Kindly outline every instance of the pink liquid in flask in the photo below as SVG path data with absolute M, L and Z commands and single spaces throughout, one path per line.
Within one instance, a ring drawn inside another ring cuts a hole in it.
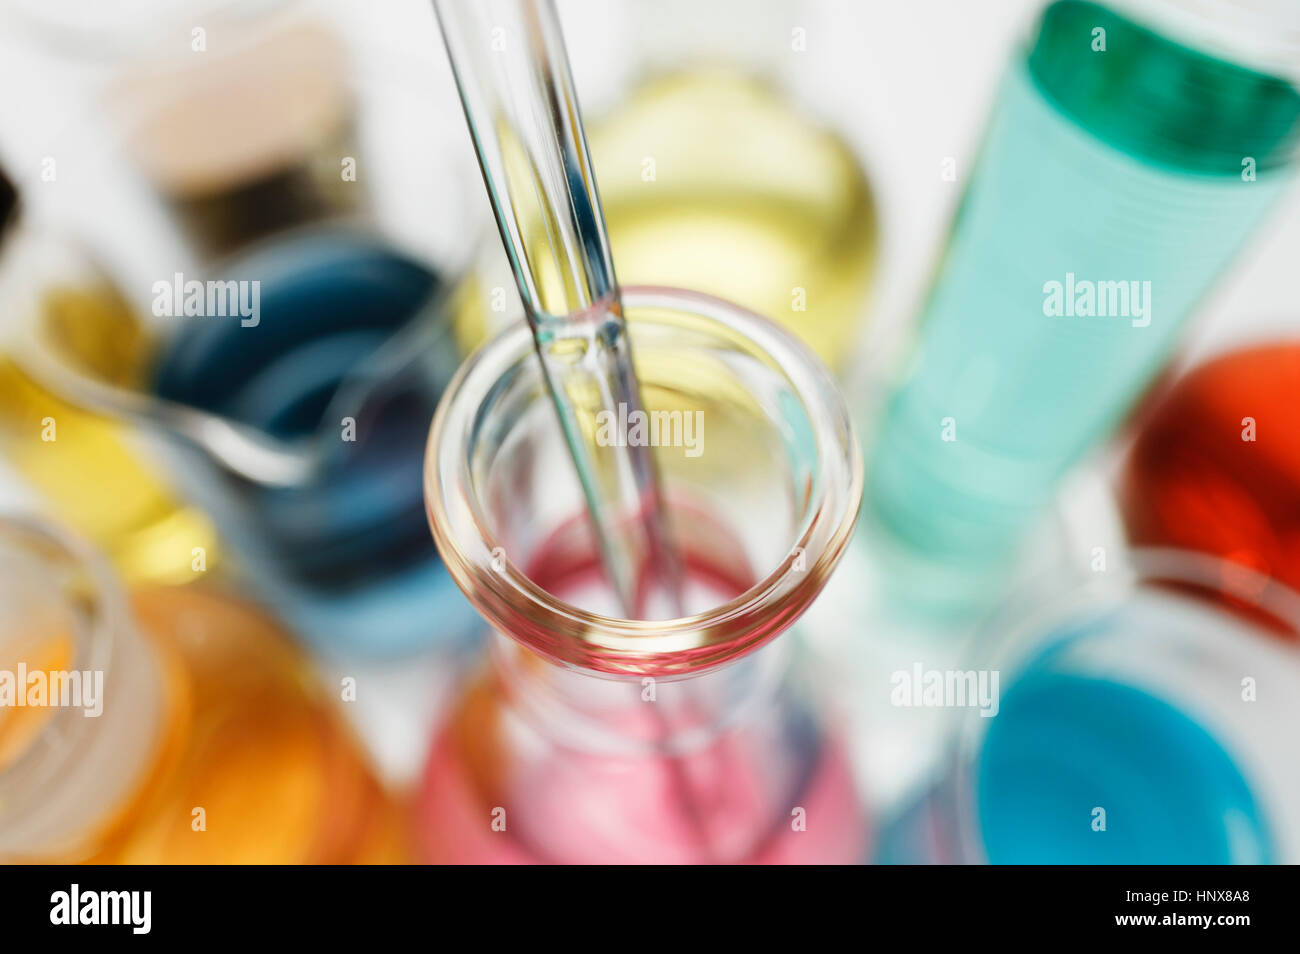
M 811 712 L 779 690 L 773 698 L 718 698 L 752 691 L 764 678 L 759 661 L 742 659 L 725 672 L 698 677 L 683 691 L 683 683 L 656 686 L 658 700 L 647 702 L 645 683 L 599 681 L 600 695 L 615 698 L 579 714 L 558 701 L 555 720 L 598 721 L 603 734 L 631 742 L 663 739 L 666 731 L 681 749 L 670 752 L 629 744 L 620 751 L 557 742 L 548 716 L 510 701 L 540 680 L 552 696 L 581 690 L 591 677 L 569 687 L 540 656 L 503 646 L 506 657 L 474 684 L 438 737 L 426 767 L 420 808 L 421 852 L 428 861 L 451 863 L 854 863 L 866 854 L 866 821 L 842 744 L 823 735 Z M 583 534 L 573 525 L 540 549 L 529 578 L 558 598 L 592 611 L 614 613 L 617 603 L 602 574 L 594 549 L 573 545 Z M 685 601 L 691 610 L 718 606 L 744 591 L 752 580 L 736 577 L 744 556 L 735 550 L 727 563 L 685 554 Z
M 667 288 L 623 288 L 638 377 L 647 408 L 701 419 L 703 440 L 691 453 L 675 445 L 654 445 L 673 546 L 681 560 L 684 615 L 656 605 L 655 557 L 640 557 L 643 619 L 626 619 L 604 571 L 529 330 L 520 324 L 464 364 L 435 417 L 425 469 L 425 495 L 434 537 L 451 574 L 495 632 L 489 663 L 453 706 L 430 751 L 418 804 L 420 853 L 428 861 L 459 863 L 853 863 L 867 856 L 868 827 L 842 743 L 824 724 L 793 659 L 796 641 L 785 635 L 820 592 L 850 539 L 862 492 L 862 466 L 849 416 L 832 377 L 803 346 L 773 324 L 717 299 Z

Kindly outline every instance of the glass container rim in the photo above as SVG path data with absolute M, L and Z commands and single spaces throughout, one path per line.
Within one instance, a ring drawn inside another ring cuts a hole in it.
M 818 454 L 817 466 L 824 478 L 816 484 L 797 536 L 776 566 L 735 598 L 703 612 L 667 620 L 627 620 L 589 612 L 556 598 L 532 582 L 509 559 L 490 565 L 496 541 L 474 487 L 469 465 L 476 419 L 505 373 L 535 353 L 531 333 L 522 321 L 506 329 L 462 364 L 440 403 L 431 426 L 425 465 L 425 501 L 433 536 L 453 578 L 489 624 L 552 660 L 609 675 L 673 676 L 697 673 L 736 659 L 786 631 L 818 595 L 851 538 L 861 499 L 864 466 L 849 411 L 831 373 L 807 346 L 778 324 L 720 298 L 664 286 L 623 286 L 621 290 L 625 312 L 656 310 L 690 314 L 738 335 L 770 357 L 784 375 L 810 418 Z
M 61 560 L 82 577 L 82 591 L 77 594 L 85 604 L 90 629 L 74 633 L 74 651 L 70 664 L 73 669 L 102 672 L 106 684 L 118 655 L 117 644 L 123 627 L 131 626 L 131 614 L 127 596 L 105 558 L 79 537 L 39 517 L 19 512 L 0 510 L 0 540 L 7 549 L 16 539 L 18 551 L 26 551 L 32 561 Z M 77 748 L 85 736 L 82 717 L 73 709 L 59 708 L 41 732 L 58 734 L 73 744 L 58 748 L 31 746 L 8 765 L 0 769 L 0 792 L 6 781 L 29 774 L 42 780 L 77 755 Z M 52 590 L 49 599 L 67 601 L 74 597 Z

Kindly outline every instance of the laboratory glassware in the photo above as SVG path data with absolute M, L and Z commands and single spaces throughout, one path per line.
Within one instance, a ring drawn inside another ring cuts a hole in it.
M 216 120 L 234 110 L 249 129 L 261 128 L 236 108 L 247 92 L 225 70 L 208 68 L 135 96 L 118 95 L 125 120 L 98 171 L 129 158 L 146 173 L 144 194 L 162 206 L 166 227 L 137 261 L 111 263 L 118 294 L 133 311 L 104 318 L 84 309 L 70 324 L 80 339 L 138 343 L 127 367 L 94 361 L 68 347 L 68 327 L 54 328 L 42 303 L 60 237 L 31 244 L 12 355 L 25 377 L 39 387 L 22 414 L 41 421 L 40 407 L 68 406 L 135 426 L 130 439 L 146 449 L 184 499 L 221 530 L 230 572 L 239 574 L 318 648 L 341 655 L 389 655 L 454 644 L 472 631 L 474 616 L 446 574 L 423 527 L 420 478 L 425 426 L 461 354 L 445 328 L 445 274 L 460 253 L 433 240 L 413 248 L 371 202 L 394 185 L 377 170 L 394 168 L 370 139 L 349 139 L 344 157 L 337 141 L 351 126 L 343 118 L 297 130 L 304 142 L 261 141 L 217 163 L 211 151 L 144 148 L 205 117 Z M 300 88 L 348 86 L 346 95 L 375 99 L 371 79 L 325 57 L 324 65 L 345 75 L 328 82 L 305 66 L 322 66 L 319 33 L 295 31 L 287 50 L 311 54 L 270 61 L 270 96 L 280 102 Z M 213 569 L 212 543 L 181 528 L 149 551 L 169 566 L 168 578 L 194 578 Z M 57 487 L 73 515 L 109 501 L 103 486 Z M 302 200 L 308 183 L 332 179 L 339 201 Z M 446 221 L 426 229 L 432 237 L 454 227 L 456 202 L 447 200 Z M 21 432 L 36 460 L 41 460 L 37 429 Z M 446 194 L 454 177 L 446 174 L 436 188 Z M 450 163 L 433 162 L 435 173 L 452 172 Z
M 724 2 L 705 5 L 673 2 L 652 7 L 627 2 L 608 7 L 610 43 L 621 68 L 634 74 L 612 102 L 603 88 L 588 91 L 603 102 L 589 117 L 589 143 L 615 259 L 624 282 L 687 288 L 713 294 L 781 322 L 807 342 L 834 370 L 845 368 L 864 320 L 876 265 L 878 221 L 872 189 L 857 153 L 813 100 L 795 92 L 789 77 L 817 71 L 816 55 L 798 50 L 794 32 L 807 23 L 797 2 Z M 493 247 L 458 291 L 456 323 L 461 339 L 476 345 L 514 317 L 514 306 L 501 295 L 511 283 Z
M 1282 193 L 1293 173 L 1300 127 L 1300 93 L 1293 84 L 1300 51 L 1282 42 L 1297 13 L 1293 4 L 1271 4 L 1257 17 L 1231 3 L 1199 8 L 1171 1 L 1107 5 L 1065 0 L 1046 7 L 1030 39 L 1008 67 L 918 324 L 914 346 L 871 439 L 863 534 L 899 598 L 933 615 L 965 614 L 996 598 L 1028 527 L 1045 509 L 1065 472 L 1115 428 L 1169 357 L 1188 318 Z
M 1300 768 L 1293 754 L 1300 658 L 1294 640 L 1300 629 L 1300 595 L 1252 570 L 1192 551 L 1141 548 L 1118 565 L 1050 598 L 1015 599 L 979 636 L 967 671 L 954 673 L 953 685 L 981 672 L 998 676 L 992 705 L 954 707 L 953 744 L 939 784 L 881 834 L 878 860 L 908 863 L 1212 864 L 1293 862 L 1300 853 Z
M 1184 374 L 1141 426 L 1120 482 L 1121 507 L 1129 539 L 1139 546 L 1173 546 L 1204 551 L 1241 564 L 1293 588 L 1300 588 L 1300 422 L 1295 413 L 1295 400 L 1300 393 L 1300 344 L 1292 340 L 1256 344 L 1216 357 Z
M 131 446 L 126 426 L 55 396 L 24 370 L 11 352 L 0 358 L 0 447 L 7 463 L 39 491 L 68 524 L 76 527 L 108 555 L 128 580 L 179 583 L 195 579 L 191 565 L 196 548 L 205 555 L 205 564 L 214 571 L 220 566 L 221 550 L 215 524 L 200 508 L 185 503 L 177 490 L 139 448 Z M 130 308 L 110 279 L 70 245 L 49 244 L 45 262 L 58 261 L 56 268 L 38 268 L 21 248 L 29 240 L 21 233 L 19 206 L 16 199 L 6 212 L 0 211 L 0 297 L 11 314 L 23 307 L 36 311 L 70 351 L 109 380 L 126 383 L 140 366 L 144 341 Z M 0 169 L 0 191 L 8 182 Z M 90 472 L 96 476 L 92 485 L 85 478 Z
M 6 694 L 0 715 L 0 858 L 10 862 L 175 863 L 329 863 L 402 861 L 410 847 L 405 811 L 384 791 L 342 717 L 313 676 L 309 664 L 273 619 L 254 605 L 199 583 L 178 588 L 148 584 L 125 590 L 103 560 L 59 531 L 21 517 L 0 521 L 0 690 Z
M 828 730 L 789 666 L 790 638 L 777 639 L 816 597 L 849 539 L 859 500 L 861 463 L 847 412 L 828 372 L 808 350 L 780 328 L 725 302 L 695 293 L 650 287 L 622 289 L 648 419 L 661 429 L 654 448 L 672 535 L 684 567 L 684 617 L 628 620 L 606 578 L 530 332 L 520 323 L 464 364 L 434 420 L 426 469 L 426 494 L 432 531 L 452 575 L 495 632 L 489 665 L 470 683 L 433 742 L 418 808 L 422 857 L 433 861 L 718 862 L 852 862 L 860 860 L 868 839 L 861 804 L 838 734 Z M 636 422 L 608 423 L 611 439 L 636 439 Z

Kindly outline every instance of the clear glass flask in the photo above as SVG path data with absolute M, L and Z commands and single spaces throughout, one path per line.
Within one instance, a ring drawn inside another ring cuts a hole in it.
M 1300 135 L 1300 48 L 1294 42 L 1295 5 L 1192 4 L 1171 0 L 1106 5 L 1064 0 L 1047 6 L 1031 38 L 1008 68 L 919 321 L 914 350 L 876 428 L 863 524 L 897 595 L 930 613 L 963 614 L 997 593 L 1030 522 L 1044 511 L 1063 475 L 1114 429 L 1168 359 L 1188 318 L 1293 178 Z
M 899 863 L 1198 864 L 1293 863 L 1300 855 L 1300 807 L 1294 797 L 1300 782 L 1293 727 L 1300 716 L 1300 595 L 1247 567 L 1189 551 L 1148 549 L 1052 600 L 1016 600 L 980 634 L 972 673 L 998 673 L 994 705 L 954 710 L 954 743 L 940 784 L 882 832 L 878 860 Z
M 381 787 L 342 718 L 314 679 L 307 661 L 263 610 L 204 586 L 122 588 L 106 564 L 57 532 L 25 519 L 0 519 L 0 860 L 9 862 L 174 863 L 330 863 L 403 861 L 410 846 L 405 812 Z
M 809 352 L 776 326 L 715 298 L 668 289 L 632 287 L 622 290 L 642 394 L 657 431 L 656 455 L 674 538 L 684 561 L 686 617 L 660 620 L 620 619 L 586 520 L 584 503 L 526 326 L 511 328 L 462 367 L 434 421 L 426 469 L 427 503 L 433 532 L 451 574 L 494 630 L 490 663 L 464 693 L 434 741 L 417 809 L 423 858 L 442 862 L 855 862 L 866 848 L 864 813 L 838 735 L 828 731 L 789 668 L 790 640 L 776 640 L 816 597 L 847 543 L 859 505 L 861 461 L 846 410 L 829 374 Z M 611 439 L 637 439 L 633 423 L 613 430 Z

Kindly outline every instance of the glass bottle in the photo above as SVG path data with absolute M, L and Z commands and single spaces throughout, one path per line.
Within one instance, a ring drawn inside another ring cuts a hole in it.
M 105 565 L 59 534 L 33 522 L 11 518 L 0 522 L 0 706 L 0 858 L 7 861 L 121 863 L 328 863 L 401 861 L 408 847 L 404 814 L 376 781 L 338 711 L 326 701 L 306 662 L 268 615 L 248 604 L 197 584 L 184 587 L 145 585 L 124 592 Z M 59 694 L 33 695 L 38 685 L 60 686 Z
M 1293 75 L 1300 55 L 1281 40 L 1295 6 L 1275 3 L 1257 16 L 1234 4 L 1203 6 L 1170 2 L 1104 5 L 1064 0 L 1046 8 L 1031 39 L 1007 72 L 918 326 L 913 353 L 876 429 L 867 484 L 867 539 L 901 599 L 933 612 L 964 613 L 995 594 L 1030 521 L 1044 510 L 1063 474 L 1116 427 L 1170 355 L 1186 320 L 1285 188 L 1295 168 L 1300 102 Z
M 871 188 L 855 150 L 832 126 L 821 123 L 816 106 L 793 94 L 790 73 L 816 70 L 815 59 L 797 50 L 801 3 L 714 2 L 707 5 L 674 2 L 657 5 L 623 4 L 614 9 L 614 43 L 640 72 L 622 100 L 594 112 L 588 139 L 618 273 L 625 282 L 688 288 L 721 297 L 782 323 L 803 339 L 834 369 L 841 369 L 851 355 L 865 312 L 877 255 L 877 215 Z M 501 280 L 482 275 L 462 290 L 457 320 L 462 338 L 477 345 L 486 336 L 494 307 L 490 286 L 509 288 L 508 272 Z M 610 99 L 595 88 L 582 100 L 600 103 Z M 607 34 L 592 46 L 609 47 Z
M 816 597 L 846 544 L 856 516 L 861 465 L 846 411 L 829 375 L 806 349 L 776 326 L 714 298 L 670 289 L 633 287 L 622 290 L 644 402 L 663 428 L 655 451 L 673 534 L 685 567 L 685 618 L 631 621 L 614 615 L 618 603 L 605 581 L 580 492 L 526 327 L 516 325 L 463 366 L 435 420 L 426 470 L 427 501 L 434 534 L 452 575 L 495 631 L 489 666 L 469 685 L 434 741 L 417 810 L 423 858 L 447 862 L 855 862 L 867 845 L 862 806 L 838 734 L 827 732 L 789 667 L 790 639 L 774 641 Z M 635 440 L 635 422 L 615 432 Z
M 1300 767 L 1293 755 L 1300 683 L 1300 595 L 1249 568 L 1190 551 L 1137 550 L 1121 565 L 1057 591 L 1052 599 L 1015 600 L 981 632 L 971 674 L 997 677 L 990 705 L 954 709 L 953 743 L 938 786 L 882 831 L 878 860 L 889 862 L 1123 864 L 1293 863 L 1300 854 Z

